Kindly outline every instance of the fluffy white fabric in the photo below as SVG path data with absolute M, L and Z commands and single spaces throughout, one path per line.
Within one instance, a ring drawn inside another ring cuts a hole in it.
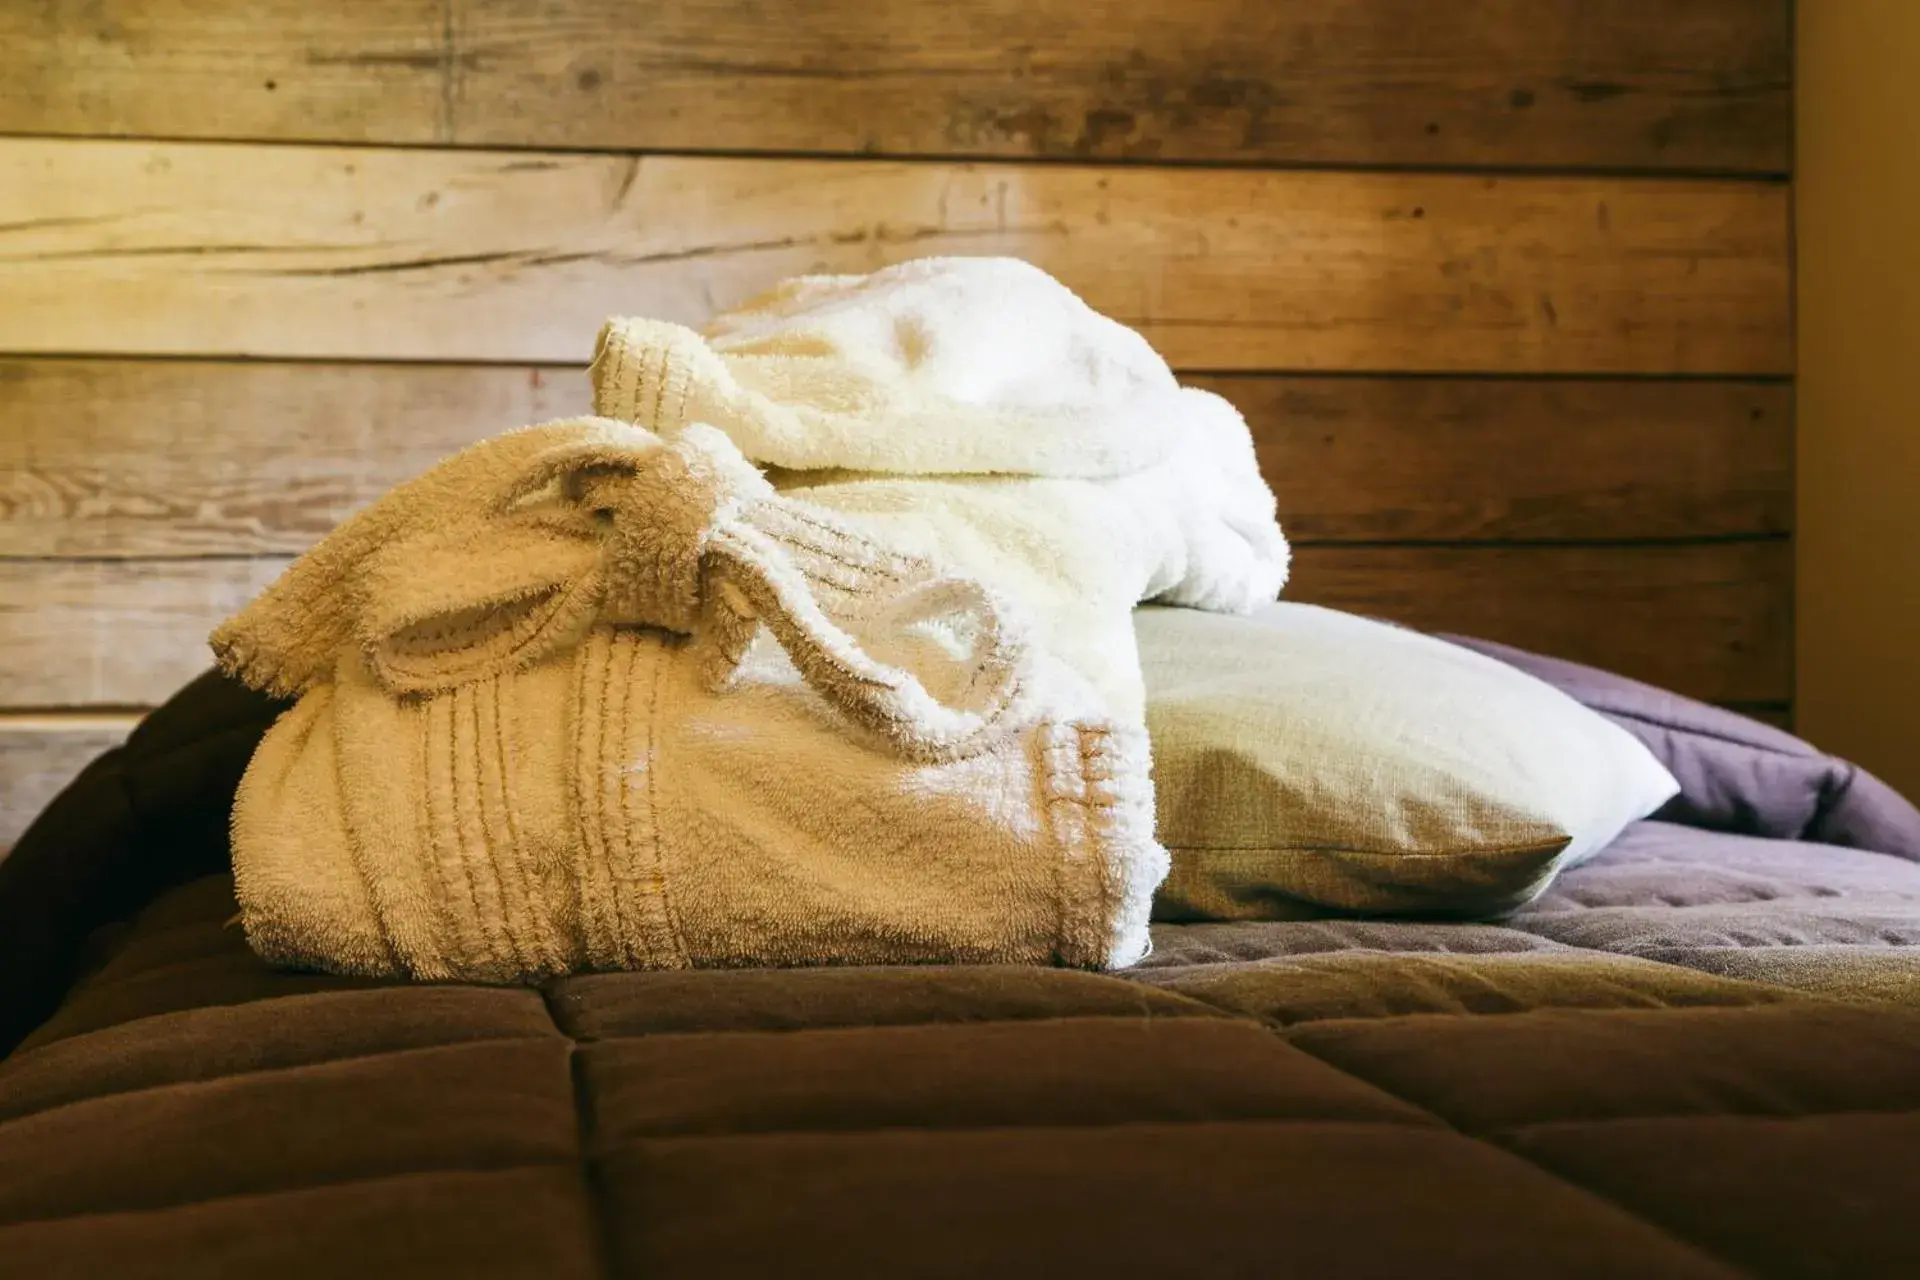
M 621 318 L 603 328 L 593 368 L 596 412 L 670 436 L 696 420 L 719 428 L 783 490 L 857 519 L 880 540 L 994 584 L 1035 621 L 1043 643 L 1088 676 L 1118 718 L 1140 724 L 1145 705 L 1129 611 L 1142 600 L 1241 613 L 1275 599 L 1285 581 L 1289 554 L 1243 418 L 1220 396 L 1180 385 L 1140 335 L 1089 308 L 1059 282 L 1028 263 L 996 257 L 915 260 L 865 276 L 808 277 L 790 282 L 713 321 L 704 334 L 660 321 Z

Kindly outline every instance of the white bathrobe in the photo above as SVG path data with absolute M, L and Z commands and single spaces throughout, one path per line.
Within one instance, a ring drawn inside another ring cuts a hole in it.
M 787 285 L 699 333 L 653 321 L 615 320 L 603 331 L 593 370 L 599 418 L 549 424 L 485 441 L 385 497 L 332 534 L 214 637 L 223 666 L 250 684 L 300 699 L 261 744 L 235 803 L 235 878 L 249 939 L 268 959 L 346 972 L 515 982 L 583 968 L 1001 961 L 1120 967 L 1145 954 L 1150 897 L 1167 866 L 1157 842 L 1131 608 L 1144 598 L 1238 610 L 1273 597 L 1285 576 L 1285 549 L 1241 419 L 1217 397 L 1181 389 L 1145 343 L 1030 266 L 1001 260 L 951 259 Z

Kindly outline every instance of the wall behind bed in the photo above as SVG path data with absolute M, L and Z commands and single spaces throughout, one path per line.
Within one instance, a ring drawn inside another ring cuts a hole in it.
M 1298 553 L 1294 597 L 1503 639 L 1612 667 L 1781 721 L 1790 716 L 1792 467 L 1789 206 L 1791 55 L 1789 0 L 807 0 L 551 0 L 406 0 L 348 7 L 303 0 L 50 0 L 0 9 L 0 847 L 80 763 L 207 662 L 204 633 L 352 508 L 476 436 L 585 407 L 584 358 L 605 314 L 638 311 L 692 322 L 794 271 L 860 271 L 921 254 L 1014 253 L 1044 265 L 1246 411 Z

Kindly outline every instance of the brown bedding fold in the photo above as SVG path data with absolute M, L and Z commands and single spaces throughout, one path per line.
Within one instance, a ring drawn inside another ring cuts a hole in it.
M 602 974 L 527 989 L 381 984 L 266 969 L 231 924 L 231 882 L 211 876 L 161 896 L 0 1072 L 0 1256 L 31 1275 L 465 1276 L 1050 1275 L 1900 1276 L 1920 1269 L 1920 1242 L 1903 1213 L 1920 1184 L 1920 1008 L 1831 998 L 1634 957 L 1597 954 L 1511 927 L 1334 922 L 1162 927 L 1154 966 L 1127 978 L 1033 968 L 850 969 Z

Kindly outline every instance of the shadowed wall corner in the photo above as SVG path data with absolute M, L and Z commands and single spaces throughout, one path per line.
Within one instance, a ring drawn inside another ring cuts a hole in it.
M 1797 144 L 1796 188 L 1798 381 L 1797 446 L 1797 714 L 1800 730 L 1827 749 L 1857 760 L 1909 794 L 1920 794 L 1920 6 L 1909 0 L 1805 0 L 1797 6 Z

